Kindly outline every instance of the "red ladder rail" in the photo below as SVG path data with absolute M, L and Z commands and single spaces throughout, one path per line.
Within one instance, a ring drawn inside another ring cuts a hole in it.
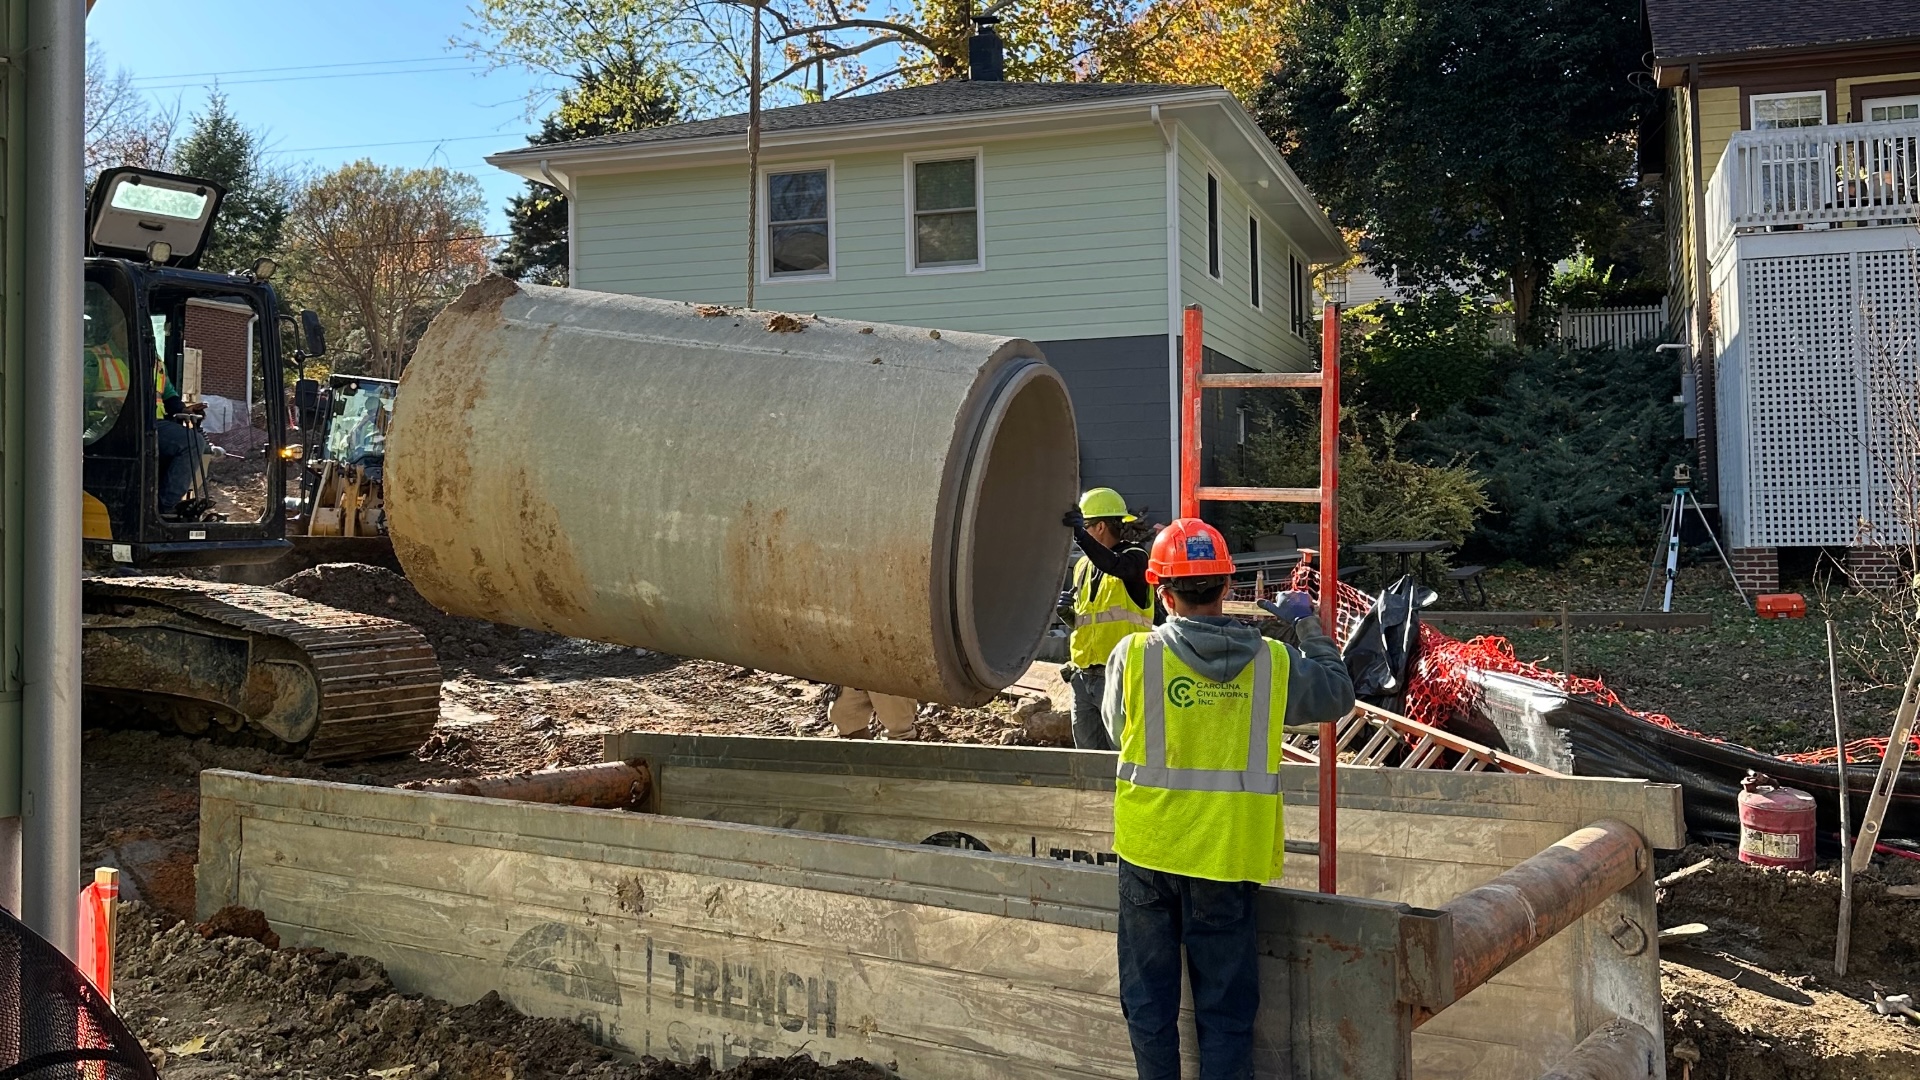
M 1180 517 L 1198 517 L 1201 501 L 1280 502 L 1319 504 L 1320 611 L 1330 633 L 1338 636 L 1338 475 L 1340 368 L 1339 306 L 1328 302 L 1322 313 L 1322 359 L 1320 372 L 1215 374 L 1204 373 L 1204 326 L 1201 306 L 1192 304 L 1184 309 L 1182 353 L 1182 404 Z M 1276 488 L 1201 486 L 1202 390 L 1255 388 L 1318 389 L 1321 393 L 1320 486 L 1313 488 Z M 1337 892 L 1337 751 L 1318 754 L 1319 889 L 1324 893 Z M 1320 724 L 1319 747 L 1337 748 L 1336 723 Z

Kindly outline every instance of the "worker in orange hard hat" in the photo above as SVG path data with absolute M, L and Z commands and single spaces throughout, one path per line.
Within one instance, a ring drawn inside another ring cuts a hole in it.
M 1284 838 L 1280 769 L 1284 725 L 1337 721 L 1353 708 L 1354 691 L 1339 649 L 1320 627 L 1307 594 L 1293 591 L 1267 607 L 1299 643 L 1298 647 L 1264 637 L 1256 628 L 1225 617 L 1222 603 L 1234 566 L 1221 533 L 1199 519 L 1177 519 L 1155 538 L 1146 575 L 1170 614 L 1163 625 L 1120 641 L 1108 659 L 1103 717 L 1119 752 L 1114 809 L 1114 848 L 1119 857 L 1118 951 L 1121 999 L 1141 1080 L 1179 1080 L 1182 949 L 1191 983 L 1201 1080 L 1243 1080 L 1252 1076 L 1252 1027 L 1258 1004 L 1255 899 L 1259 885 L 1281 876 Z

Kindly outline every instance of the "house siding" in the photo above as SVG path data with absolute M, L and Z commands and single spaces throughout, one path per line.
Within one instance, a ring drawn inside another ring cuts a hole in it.
M 1247 221 L 1252 205 L 1240 185 L 1212 160 L 1202 144 L 1182 128 L 1179 145 L 1181 265 L 1180 269 L 1181 305 L 1200 304 L 1204 313 L 1206 344 L 1252 370 L 1305 371 L 1313 365 L 1308 339 L 1292 333 L 1289 305 L 1289 255 L 1305 265 L 1308 259 L 1290 246 L 1282 229 L 1264 215 L 1260 215 L 1262 306 L 1256 310 L 1250 302 Z M 1217 281 L 1209 272 L 1207 176 L 1211 173 L 1219 182 L 1221 276 Z
M 1165 153 L 1158 134 L 1144 128 L 984 144 L 985 271 L 908 274 L 904 153 L 896 151 L 836 156 L 834 166 L 834 278 L 830 280 L 760 282 L 757 306 L 1047 340 L 1165 335 L 1167 324 Z M 575 205 L 576 287 L 699 302 L 738 303 L 744 299 L 746 170 L 723 167 L 579 177 Z M 952 145 L 957 152 L 979 146 L 960 133 Z
M 1161 521 L 1174 516 L 1170 392 L 1167 337 L 1164 333 L 1117 338 L 1111 337 L 1036 342 L 1066 381 L 1075 411 L 1080 444 L 1082 489 L 1105 485 L 1119 491 L 1132 509 L 1146 508 Z
M 1888 96 L 1876 93 L 1874 83 L 1920 82 L 1920 70 L 1904 73 L 1836 80 L 1836 114 L 1844 121 L 1857 121 L 1867 119 L 1856 108 L 1856 103 L 1878 96 Z

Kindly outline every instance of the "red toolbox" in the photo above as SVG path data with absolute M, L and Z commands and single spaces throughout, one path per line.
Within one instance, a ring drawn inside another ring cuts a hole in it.
M 1787 618 L 1804 618 L 1807 613 L 1807 607 L 1804 597 L 1796 592 L 1782 594 L 1763 594 L 1757 597 L 1755 611 L 1762 618 L 1778 619 Z

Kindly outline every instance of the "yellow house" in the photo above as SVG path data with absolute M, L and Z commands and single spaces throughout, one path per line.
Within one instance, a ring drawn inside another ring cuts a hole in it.
M 1643 146 L 1665 145 L 1642 172 L 1665 175 L 1673 328 L 1689 344 L 1704 498 L 1715 495 L 1739 576 L 1752 591 L 1777 588 L 1780 548 L 1844 548 L 1857 577 L 1892 581 L 1891 548 L 1904 544 L 1912 516 L 1900 491 L 1897 441 L 1872 370 L 1913 365 L 1913 324 L 1920 319 L 1920 275 L 1914 264 L 1916 204 L 1920 204 L 1920 0 L 1857 4 L 1778 0 L 1645 0 L 1655 80 L 1668 102 L 1658 128 L 1643 133 Z

